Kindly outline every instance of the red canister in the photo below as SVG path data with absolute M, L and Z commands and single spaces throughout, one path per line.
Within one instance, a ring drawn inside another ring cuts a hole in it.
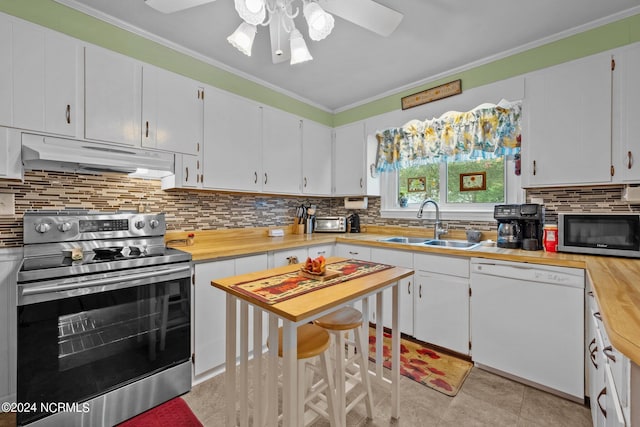
M 557 252 L 558 240 L 558 229 L 557 225 L 545 225 L 543 231 L 543 242 L 545 251 L 550 252 Z

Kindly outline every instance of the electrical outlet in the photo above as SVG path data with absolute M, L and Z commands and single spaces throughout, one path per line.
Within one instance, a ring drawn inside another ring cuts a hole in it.
M 15 215 L 15 199 L 13 193 L 0 193 L 0 215 Z

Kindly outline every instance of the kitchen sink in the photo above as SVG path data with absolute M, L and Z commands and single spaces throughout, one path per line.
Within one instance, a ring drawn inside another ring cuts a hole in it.
M 440 239 L 436 240 L 432 238 L 431 240 L 427 240 L 422 243 L 425 245 L 439 247 L 443 247 L 459 249 L 471 249 L 476 247 L 480 245 L 480 243 L 474 243 L 464 240 L 448 240 Z
M 396 237 L 385 238 L 383 239 L 379 239 L 379 241 L 384 242 L 393 243 L 416 244 L 422 244 L 430 240 L 428 238 L 412 237 L 400 237 L 396 236 Z

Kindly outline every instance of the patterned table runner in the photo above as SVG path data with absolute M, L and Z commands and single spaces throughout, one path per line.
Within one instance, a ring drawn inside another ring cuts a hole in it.
M 244 294 L 268 304 L 273 304 L 313 291 L 394 267 L 390 265 L 352 259 L 328 264 L 326 270 L 341 272 L 338 277 L 325 281 L 303 277 L 298 271 L 264 278 L 253 281 L 236 284 L 231 287 Z

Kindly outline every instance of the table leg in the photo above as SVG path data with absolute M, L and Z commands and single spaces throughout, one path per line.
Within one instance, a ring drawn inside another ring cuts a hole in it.
M 263 425 L 265 402 L 263 390 L 263 381 L 262 377 L 263 373 L 262 352 L 262 333 L 263 327 L 262 325 L 263 311 L 255 305 L 253 308 L 253 329 L 254 333 L 253 342 L 253 370 L 254 368 L 253 393 L 253 425 L 258 426 Z
M 283 416 L 283 427 L 295 427 L 299 426 L 298 412 L 300 412 L 298 403 L 297 360 L 297 330 L 296 326 L 293 322 L 285 320 L 283 326 Z
M 269 318 L 268 352 L 266 390 L 265 396 L 268 401 L 267 406 L 267 426 L 274 427 L 277 425 L 278 411 L 278 328 L 278 317 L 270 313 Z
M 240 427 L 248 427 L 249 422 L 248 411 L 248 303 L 241 301 L 240 304 L 240 352 L 239 375 L 239 392 L 240 414 Z
M 391 415 L 395 419 L 399 418 L 400 398 L 399 388 L 400 376 L 400 334 L 401 336 L 399 321 L 399 296 L 398 281 L 392 288 L 392 364 L 391 371 L 392 387 L 391 396 L 392 400 Z
M 236 299 L 233 295 L 228 293 L 226 297 L 226 338 L 225 342 L 226 348 L 225 371 L 226 405 L 226 425 L 229 427 L 236 426 L 236 331 Z

